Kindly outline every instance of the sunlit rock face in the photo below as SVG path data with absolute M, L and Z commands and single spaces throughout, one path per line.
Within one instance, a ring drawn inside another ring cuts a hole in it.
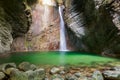
M 33 6 L 32 7 L 31 13 L 32 15 L 32 23 L 27 34 L 25 36 L 19 37 L 15 39 L 14 39 L 11 49 L 12 47 L 12 51 L 43 51 L 58 50 L 59 48 L 59 27 L 60 23 L 59 18 L 58 7 L 56 5 L 58 4 L 53 0 L 38 0 L 38 3 Z
M 78 50 L 81 48 L 79 47 L 84 47 L 84 46 L 81 41 L 80 38 L 83 38 L 81 37 L 85 35 L 85 26 L 84 17 L 82 12 L 78 12 L 74 11 L 75 8 L 73 4 L 72 5 L 73 1 L 71 0 L 72 1 L 69 0 L 65 2 L 66 9 L 65 16 L 66 27 L 67 25 L 66 29 L 67 27 L 68 40 L 67 38 L 69 46 L 71 50 Z M 81 45 L 78 45 L 79 44 Z

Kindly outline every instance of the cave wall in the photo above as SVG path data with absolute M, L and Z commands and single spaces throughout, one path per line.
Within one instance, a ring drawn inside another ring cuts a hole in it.
M 54 50 L 58 50 L 59 48 L 59 20 L 58 5 L 59 5 L 63 4 L 63 0 L 57 0 L 55 1 L 53 0 L 50 5 L 48 2 L 42 2 L 45 0 L 24 0 L 18 1 L 20 0 L 13 0 L 9 1 L 7 0 L 3 0 L 5 1 L 0 1 L 0 21 L 1 26 L 0 35 L 1 39 L 0 37 L 0 53 L 15 52 L 32 51 L 43 51 Z
M 77 0 L 73 1 L 75 0 L 71 1 L 71 5 L 70 6 L 66 8 L 65 18 L 67 27 L 67 31 L 69 39 L 71 44 L 75 46 L 75 47 L 78 51 L 91 52 L 105 55 L 109 56 L 113 56 L 115 52 L 115 54 L 119 54 L 120 52 L 118 49 L 119 47 L 120 49 L 120 40 L 119 42 L 120 36 L 118 35 L 119 31 L 119 28 L 118 30 L 119 25 L 119 19 L 118 21 L 117 19 L 115 24 L 114 20 L 114 16 L 112 15 L 118 14 L 120 8 L 115 6 L 117 0 L 114 1 L 116 2 L 111 2 L 115 0 L 108 1 L 106 0 Z M 118 20 L 119 16 L 117 16 L 117 18 Z M 110 6 L 112 6 L 112 10 L 111 8 Z M 117 26 L 116 23 L 117 23 L 118 23 Z M 119 1 L 118 4 L 119 6 Z
M 59 19 L 58 8 L 58 4 L 64 4 L 66 8 L 65 9 L 65 13 L 64 18 L 66 23 L 67 35 L 67 39 L 71 47 L 74 48 L 73 50 L 88 52 L 100 53 L 104 55 L 108 55 L 109 52 L 111 56 L 114 53 L 119 54 L 120 52 L 119 47 L 120 49 L 119 33 L 120 25 L 120 21 L 119 16 L 120 10 L 119 5 L 120 1 L 116 0 L 87 0 L 57 0 L 57 2 L 53 2 L 57 4 L 54 6 L 47 5 L 48 13 L 45 13 L 45 5 L 41 4 L 41 0 L 14 0 L 8 1 L 10 0 L 3 0 L 5 1 L 0 1 L 0 53 L 2 53 L 10 51 L 33 51 L 58 50 L 59 48 Z M 35 21 L 36 19 L 37 18 L 39 22 Z M 37 27 L 35 22 L 38 22 Z M 45 18 L 46 17 L 45 21 L 43 18 Z M 36 7 L 39 6 L 41 7 Z
M 22 3 L 22 0 L 21 1 L 15 0 L 9 0 L 11 1 L 7 0 L 2 0 L 4 1 L 0 1 L 0 53 L 6 52 L 10 51 L 10 47 L 14 38 L 18 36 L 24 35 L 27 31 L 28 30 L 28 26 L 27 24 L 28 22 L 26 17 L 24 13 L 24 7 Z

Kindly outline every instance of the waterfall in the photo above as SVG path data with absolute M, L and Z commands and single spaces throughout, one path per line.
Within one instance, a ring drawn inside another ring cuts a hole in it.
M 58 50 L 63 51 L 67 51 L 66 39 L 65 34 L 65 26 L 63 16 L 63 9 L 64 9 L 63 5 L 61 6 L 59 6 L 59 10 L 60 20 L 60 49 Z

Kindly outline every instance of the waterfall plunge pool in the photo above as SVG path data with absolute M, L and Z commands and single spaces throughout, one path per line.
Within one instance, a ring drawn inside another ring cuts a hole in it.
M 95 54 L 90 53 L 78 52 L 64 52 L 65 54 L 63 58 L 60 57 L 62 57 L 60 53 L 62 52 L 58 51 L 50 51 L 48 52 L 22 52 L 14 53 L 6 57 L 1 57 L 0 60 L 0 64 L 4 63 L 13 62 L 17 64 L 21 63 L 22 62 L 28 62 L 38 65 L 62 65 L 61 62 L 64 62 L 64 65 L 83 66 L 93 66 L 93 64 L 96 65 L 107 65 L 111 63 L 115 63 L 120 62 L 120 60 L 118 59 L 111 58 L 99 56 Z M 60 61 L 63 59 L 65 61 Z

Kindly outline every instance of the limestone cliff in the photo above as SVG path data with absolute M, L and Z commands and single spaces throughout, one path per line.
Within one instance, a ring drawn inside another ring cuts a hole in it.
M 49 0 L 38 0 L 37 4 L 36 4 L 33 6 L 31 6 L 31 12 L 32 20 L 32 24 L 30 26 L 29 30 L 24 36 L 18 37 L 13 40 L 13 45 L 12 43 L 11 50 L 14 51 L 43 51 L 58 50 L 59 48 L 59 25 L 60 25 L 58 9 L 57 4 L 57 2 Z
M 118 35 L 119 33 L 119 31 L 117 27 L 119 27 L 119 11 L 120 11 L 119 7 L 119 3 L 120 1 L 116 0 L 83 0 L 85 1 L 79 0 L 71 0 L 71 4 L 68 5 L 70 6 L 66 8 L 66 14 L 65 18 L 67 27 L 68 25 L 67 30 L 68 34 L 70 43 L 72 43 L 77 50 L 80 51 L 92 52 L 96 53 L 100 53 L 104 55 L 113 56 L 115 52 L 116 53 L 119 53 L 120 51 L 120 50 L 118 50 L 120 47 L 119 48 L 120 42 L 119 43 L 120 36 Z M 116 15 L 117 15 L 115 19 L 114 16 Z
M 120 24 L 120 5 L 120 1 L 118 0 L 48 0 L 20 0 L 22 1 L 16 0 L 2 0 L 4 1 L 0 1 L 0 53 L 3 53 L 10 50 L 14 52 L 15 51 L 39 51 L 58 50 L 59 48 L 60 36 L 59 32 L 60 28 L 59 23 L 60 23 L 58 9 L 58 5 L 64 4 L 65 6 L 65 12 L 64 19 L 66 24 L 67 34 L 67 39 L 69 47 L 73 50 L 88 52 L 100 53 L 104 55 L 108 54 L 113 55 L 113 53 L 120 53 L 120 40 L 119 32 Z
M 21 36 L 25 34 L 23 33 L 26 33 L 28 29 L 28 25 L 27 24 L 28 22 L 26 17 L 24 13 L 24 7 L 22 3 L 22 1 L 12 0 L 11 1 L 7 0 L 2 0 L 4 1 L 0 1 L 0 53 L 6 52 L 10 51 L 10 47 L 14 38 L 18 36 Z

